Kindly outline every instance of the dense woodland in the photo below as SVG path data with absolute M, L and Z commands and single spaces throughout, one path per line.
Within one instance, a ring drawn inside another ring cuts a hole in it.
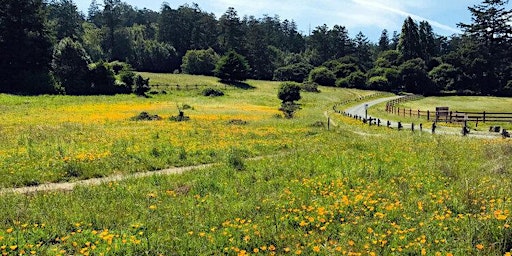
M 384 29 L 379 42 L 370 42 L 362 32 L 350 39 L 348 30 L 341 24 L 333 27 L 317 26 L 308 36 L 299 32 L 294 21 L 283 20 L 278 16 L 240 17 L 235 9 L 230 8 L 219 18 L 196 5 L 184 5 L 174 10 L 165 2 L 159 11 L 139 9 L 119 0 L 92 1 L 87 14 L 80 13 L 72 0 L 0 0 L 0 92 L 23 94 L 59 93 L 75 95 L 128 93 L 145 89 L 148 81 L 136 76 L 133 71 L 174 72 L 217 76 L 224 80 L 258 79 L 315 83 L 320 85 L 380 90 L 397 92 L 402 91 L 428 95 L 443 94 L 512 96 L 512 11 L 505 8 L 507 0 L 485 0 L 479 5 L 467 7 L 473 18 L 471 24 L 458 24 L 465 33 L 448 37 L 436 35 L 429 23 L 408 18 L 404 21 L 402 30 L 391 33 Z

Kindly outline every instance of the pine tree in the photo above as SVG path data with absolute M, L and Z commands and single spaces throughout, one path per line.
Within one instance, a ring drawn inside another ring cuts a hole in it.
M 432 58 L 438 55 L 439 51 L 436 45 L 436 39 L 432 28 L 430 24 L 426 21 L 421 21 L 419 27 L 419 40 L 421 55 L 420 57 L 426 62 L 428 63 Z
M 44 5 L 42 0 L 0 0 L 0 91 L 5 92 L 32 93 L 46 93 L 53 86 L 49 78 L 49 72 L 52 50 L 52 44 L 50 38 L 50 32 L 47 26 L 46 14 L 43 8 Z
M 354 40 L 355 46 L 355 50 L 356 50 L 355 54 L 358 59 L 357 61 L 359 62 L 360 66 L 364 67 L 365 71 L 369 69 L 371 67 L 372 63 L 372 51 L 370 43 L 367 37 L 361 32 L 359 32 L 356 36 Z
M 242 23 L 235 9 L 231 7 L 220 17 L 219 21 L 220 33 L 219 41 L 221 48 L 225 51 L 233 50 L 240 53 L 244 52 L 243 48 L 244 42 L 244 31 L 242 27 Z
M 398 45 L 398 51 L 400 52 L 402 60 L 405 61 L 420 57 L 421 56 L 420 41 L 418 25 L 416 23 L 410 16 L 404 22 Z
M 390 41 L 388 35 L 388 31 L 385 29 L 384 28 L 380 37 L 378 45 L 378 50 L 379 52 L 383 52 L 389 50 L 390 48 Z
M 243 56 L 239 54 L 234 51 L 230 51 L 219 60 L 216 66 L 215 72 L 215 76 L 226 82 L 234 82 L 243 81 L 247 79 L 249 74 L 250 67 L 247 61 Z
M 467 24 L 461 23 L 457 25 L 464 30 L 465 34 L 477 44 L 478 50 L 483 57 L 485 73 L 485 77 L 484 84 L 481 85 L 483 93 L 495 94 L 505 88 L 510 77 L 508 73 L 509 66 L 512 59 L 512 51 L 510 45 L 512 41 L 512 10 L 506 10 L 505 5 L 509 2 L 506 0 L 484 0 L 482 4 L 473 6 L 468 8 L 472 15 L 472 24 Z

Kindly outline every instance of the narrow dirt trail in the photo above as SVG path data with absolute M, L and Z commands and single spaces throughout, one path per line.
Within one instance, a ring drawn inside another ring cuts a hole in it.
M 144 172 L 125 175 L 116 175 L 100 178 L 96 178 L 72 182 L 60 183 L 51 183 L 43 184 L 36 186 L 13 188 L 6 188 L 0 189 L 0 195 L 12 193 L 19 194 L 27 194 L 43 192 L 62 191 L 72 191 L 75 187 L 80 186 L 95 186 L 111 182 L 120 181 L 128 179 L 148 177 L 156 175 L 170 175 L 179 174 L 190 171 L 204 169 L 212 167 L 217 164 L 206 164 L 194 166 L 170 168 L 158 171 L 148 172 Z
M 102 184 L 136 178 L 140 178 L 163 175 L 165 176 L 181 174 L 189 171 L 205 169 L 220 165 L 222 163 L 212 163 L 210 164 L 206 164 L 191 166 L 170 168 L 157 171 L 135 173 L 133 174 L 121 174 L 100 178 L 96 178 L 71 182 L 59 183 L 48 183 L 35 186 L 12 188 L 6 188 L 0 189 L 0 196 L 8 194 L 29 194 L 45 192 L 64 191 L 71 191 L 79 186 L 97 186 Z M 281 156 L 287 153 L 257 157 L 245 159 L 245 161 L 253 161 Z

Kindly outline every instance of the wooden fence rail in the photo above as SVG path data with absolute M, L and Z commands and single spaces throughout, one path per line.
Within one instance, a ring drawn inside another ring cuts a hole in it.
M 480 122 L 484 123 L 489 122 L 512 122 L 512 113 L 482 112 L 470 112 L 452 111 L 444 113 L 436 113 L 436 111 L 431 111 L 415 110 L 408 108 L 401 108 L 397 106 L 400 103 L 404 102 L 418 99 L 419 97 L 406 97 L 391 101 L 386 104 L 386 111 L 389 113 L 404 117 L 419 118 L 425 118 L 429 121 L 444 122 L 450 123 L 465 122 L 475 122 L 477 126 Z

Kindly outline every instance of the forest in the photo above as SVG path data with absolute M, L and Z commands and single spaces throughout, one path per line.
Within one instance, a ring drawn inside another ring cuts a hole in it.
M 458 24 L 463 33 L 447 37 L 437 35 L 428 21 L 416 21 L 409 17 L 404 20 L 401 31 L 383 30 L 379 42 L 372 42 L 360 31 L 353 39 L 342 24 L 331 27 L 319 25 L 306 35 L 298 31 L 296 23 L 292 20 L 282 20 L 278 15 L 258 17 L 250 16 L 240 17 L 234 8 L 229 8 L 218 18 L 196 4 L 185 4 L 175 9 L 164 3 L 159 11 L 137 8 L 119 0 L 105 0 L 101 3 L 93 0 L 86 14 L 80 12 L 73 0 L 0 0 L 0 82 L 0 93 L 23 94 L 57 94 L 80 95 L 143 92 L 150 82 L 137 75 L 135 71 L 213 75 L 222 78 L 290 81 L 340 87 L 434 95 L 479 95 L 512 96 L 512 11 L 505 8 L 507 0 L 483 0 L 481 4 L 467 7 L 473 18 L 470 24 Z M 239 62 L 235 68 L 240 72 L 235 76 L 222 75 L 224 65 L 233 64 L 232 58 Z

